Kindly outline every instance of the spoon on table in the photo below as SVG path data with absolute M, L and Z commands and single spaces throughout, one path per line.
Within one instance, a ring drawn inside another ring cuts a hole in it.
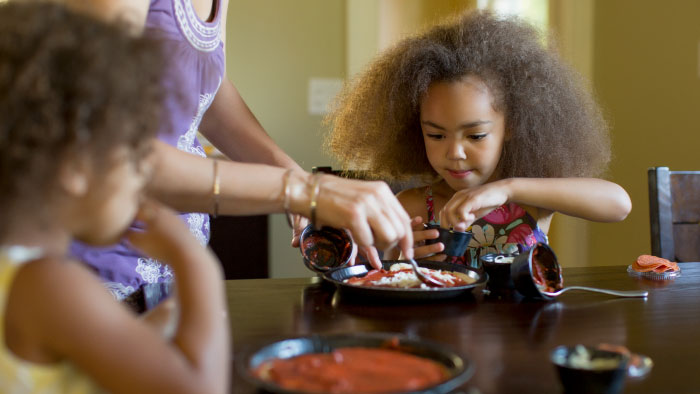
M 637 297 L 646 298 L 648 295 L 648 291 L 641 291 L 637 290 L 625 291 L 614 290 L 598 288 L 582 286 L 569 286 L 554 292 L 545 291 L 541 288 L 538 290 L 543 294 L 550 297 L 554 297 L 558 296 L 567 291 L 572 290 L 580 290 L 603 293 L 620 297 Z
M 416 276 L 420 281 L 427 285 L 431 287 L 445 287 L 444 283 L 428 275 L 423 274 L 420 270 L 415 260 L 411 258 L 407 261 L 409 261 Z

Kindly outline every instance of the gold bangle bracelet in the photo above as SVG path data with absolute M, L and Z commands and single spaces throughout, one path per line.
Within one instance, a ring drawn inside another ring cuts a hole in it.
M 291 214 L 289 211 L 290 207 L 290 177 L 293 169 L 288 169 L 283 176 L 283 207 L 285 216 L 287 220 L 288 225 L 292 228 L 294 227 L 290 218 Z
M 213 180 L 212 193 L 214 205 L 213 210 L 213 216 L 215 219 L 218 215 L 219 207 L 220 185 L 220 180 L 218 164 L 218 160 L 214 159 L 213 164 Z
M 320 192 L 320 186 L 321 174 L 314 174 L 313 177 L 312 188 L 310 200 L 310 218 L 312 226 L 315 230 L 316 226 L 316 215 L 318 200 L 318 196 Z

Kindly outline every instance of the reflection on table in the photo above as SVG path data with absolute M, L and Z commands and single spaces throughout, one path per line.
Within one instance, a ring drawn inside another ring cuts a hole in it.
M 696 337 L 700 323 L 700 263 L 681 263 L 682 275 L 672 281 L 658 282 L 629 276 L 625 266 L 570 268 L 564 270 L 565 285 L 581 285 L 623 290 L 643 289 L 650 292 L 648 299 L 623 299 L 595 293 L 570 292 L 551 302 L 526 299 L 515 293 L 487 297 L 477 288 L 472 294 L 449 300 L 424 303 L 397 303 L 350 299 L 319 278 L 232 280 L 226 282 L 235 359 L 258 345 L 285 338 L 314 334 L 364 332 L 394 332 L 423 338 L 449 346 L 476 364 L 476 374 L 463 388 L 464 393 L 560 393 L 561 389 L 555 370 L 549 360 L 549 352 L 558 345 L 611 343 L 627 346 L 631 351 L 651 356 L 655 365 L 650 375 L 639 381 L 627 380 L 625 393 L 680 393 L 698 391 L 696 366 L 700 364 L 700 342 Z M 254 393 L 257 389 L 233 370 L 233 393 Z

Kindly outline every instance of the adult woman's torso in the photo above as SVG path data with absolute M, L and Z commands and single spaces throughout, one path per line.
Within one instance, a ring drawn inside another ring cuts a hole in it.
M 197 0 L 197 10 L 190 0 L 151 0 L 145 24 L 144 35 L 160 40 L 169 59 L 164 69 L 166 88 L 171 92 L 167 98 L 159 139 L 185 152 L 204 157 L 206 153 L 197 138 L 197 130 L 204 114 L 211 104 L 224 77 L 225 59 L 222 37 L 222 0 L 208 0 L 211 8 L 207 18 L 200 18 L 203 13 L 202 0 Z M 70 248 L 74 255 L 95 269 L 116 298 L 122 299 L 140 288 L 143 284 L 167 281 L 173 277 L 170 268 L 158 261 L 142 256 L 123 243 L 109 248 L 92 248 L 76 243 Z M 204 245 L 209 242 L 209 219 L 206 213 L 187 213 L 180 215 L 195 237 Z

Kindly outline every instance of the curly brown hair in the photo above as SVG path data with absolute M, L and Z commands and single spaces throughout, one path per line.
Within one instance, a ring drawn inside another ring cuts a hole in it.
M 487 12 L 476 11 L 462 15 L 416 36 L 405 39 L 381 55 L 351 83 L 346 85 L 337 98 L 335 107 L 323 122 L 331 128 L 324 141 L 325 149 L 338 159 L 343 169 L 359 171 L 369 177 L 401 182 L 413 178 L 434 180 L 437 175 L 428 163 L 419 120 L 419 102 L 432 83 L 458 81 L 467 76 L 476 76 L 485 82 L 494 97 L 493 107 L 504 114 L 507 139 L 499 165 L 501 177 L 547 177 L 596 176 L 604 172 L 610 159 L 610 146 L 607 123 L 582 78 L 563 62 L 554 50 L 545 47 L 537 30 L 520 19 L 497 17 Z
M 8 2 L 0 6 L 0 205 L 9 210 L 12 202 L 45 197 L 55 188 L 54 181 L 61 159 L 82 155 L 91 161 L 98 175 L 110 164 L 107 159 L 115 147 L 124 146 L 131 148 L 135 160 L 140 160 L 150 146 L 149 142 L 159 129 L 165 93 L 160 75 L 165 60 L 159 45 L 154 41 L 130 36 L 126 27 L 115 24 L 110 25 L 70 11 L 60 5 L 44 2 Z

